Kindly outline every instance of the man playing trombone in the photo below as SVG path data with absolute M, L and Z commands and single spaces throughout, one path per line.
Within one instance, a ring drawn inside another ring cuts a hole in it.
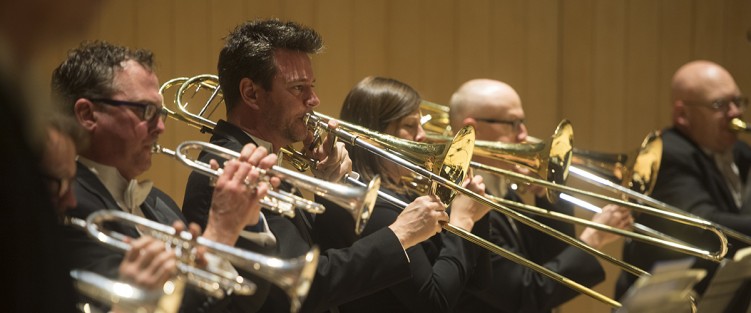
M 482 290 L 467 290 L 457 310 L 470 312 L 547 312 L 578 295 L 573 290 L 530 269 L 494 255 L 492 259 L 493 272 L 490 287 Z M 527 138 L 527 130 L 524 121 L 525 117 L 519 96 L 510 86 L 499 81 L 484 79 L 475 79 L 464 83 L 453 95 L 450 102 L 450 121 L 452 129 L 458 129 L 466 125 L 475 126 L 477 140 L 498 141 L 508 143 L 523 143 Z M 520 254 L 535 262 L 586 286 L 592 286 L 604 280 L 604 272 L 595 257 L 494 211 L 490 211 L 491 242 Z M 602 212 L 593 217 L 593 221 L 624 229 L 630 227 L 632 220 L 626 209 L 613 205 L 606 205 Z M 489 194 L 519 202 L 521 198 L 511 187 L 512 182 L 503 177 L 479 172 L 483 176 Z M 616 235 L 586 227 L 579 237 L 581 241 L 597 249 L 617 239 Z M 570 206 L 550 203 L 545 196 L 546 191 L 539 186 L 529 186 L 527 190 L 535 194 L 535 206 L 572 215 L 573 211 Z M 528 169 L 495 160 L 475 156 L 476 160 L 484 164 L 513 170 L 529 175 Z M 574 225 L 544 218 L 538 218 L 544 223 L 569 235 L 574 235 Z
M 243 144 L 253 143 L 275 152 L 288 145 L 306 140 L 309 135 L 304 117 L 320 104 L 314 89 L 315 78 L 309 56 L 322 50 L 322 40 L 319 34 L 311 29 L 293 22 L 283 22 L 276 20 L 258 20 L 242 24 L 229 34 L 218 60 L 218 73 L 227 109 L 227 121 L 220 121 L 213 130 L 212 143 L 237 151 Z M 440 231 L 439 221 L 447 221 L 448 217 L 442 205 L 436 200 L 405 210 L 393 224 L 371 235 L 361 238 L 345 249 L 328 249 L 322 252 L 311 290 L 302 307 L 302 311 L 323 311 L 354 298 L 366 295 L 408 278 L 410 272 L 409 263 L 405 250 Z M 296 256 L 309 250 L 316 242 L 313 216 L 296 208 L 295 217 L 290 219 L 274 214 L 264 214 L 266 222 L 275 238 L 275 253 L 283 257 Z M 330 135 L 321 146 L 305 152 L 318 161 L 313 171 L 317 177 L 336 182 L 351 171 L 351 162 L 342 143 L 335 143 Z M 208 180 L 193 173 L 186 188 L 185 211 L 190 220 L 200 224 L 206 221 L 205 204 L 211 201 L 211 188 Z M 285 312 L 289 310 L 288 301 L 282 293 L 272 289 L 261 310 L 265 312 Z
M 157 78 L 153 70 L 153 60 L 151 52 L 144 50 L 133 50 L 103 42 L 91 42 L 71 51 L 66 60 L 55 69 L 52 76 L 52 90 L 63 111 L 74 118 L 90 139 L 90 145 L 79 153 L 75 179 L 76 207 L 66 212 L 68 216 L 84 219 L 91 213 L 102 210 L 123 211 L 169 225 L 177 221 L 187 223 L 176 203 L 149 182 L 139 182 L 135 179 L 151 166 L 152 147 L 164 130 L 162 115 L 162 102 Z M 274 155 L 267 155 L 264 150 L 249 146 L 243 151 L 241 159 L 228 162 L 224 168 L 224 174 L 217 180 L 216 197 L 211 204 L 211 217 L 202 237 L 216 242 L 233 245 L 244 225 L 258 223 L 259 201 L 268 189 L 266 183 L 254 188 L 248 186 L 258 179 L 258 171 L 253 166 L 267 168 L 277 162 Z M 71 229 L 65 233 L 66 247 L 73 257 L 71 267 L 90 270 L 116 279 L 124 255 L 89 239 L 82 231 Z M 189 309 L 200 310 L 212 304 L 211 298 L 186 296 L 185 303 L 191 302 Z M 134 227 L 121 226 L 117 231 L 132 238 L 139 237 L 139 231 Z
M 673 115 L 673 126 L 662 131 L 663 148 L 658 176 L 651 197 L 693 214 L 747 235 L 751 235 L 751 224 L 748 176 L 751 165 L 751 150 L 747 144 L 738 140 L 738 133 L 730 128 L 731 120 L 741 117 L 748 105 L 748 98 L 744 97 L 731 74 L 721 66 L 709 61 L 700 60 L 690 62 L 680 67 L 673 76 L 671 84 L 671 102 Z M 624 259 L 642 268 L 649 269 L 659 261 L 684 258 L 679 254 L 633 241 L 624 245 Z M 680 239 L 700 240 L 709 246 L 717 243 L 700 233 L 671 223 L 666 223 L 647 215 L 638 216 L 637 221 Z M 709 270 L 707 277 L 694 287 L 700 295 L 705 290 L 717 264 L 703 260 L 697 260 L 694 266 Z M 619 279 L 616 289 L 616 296 L 622 296 L 637 278 L 624 273 Z M 727 257 L 732 257 L 737 249 L 746 246 L 730 237 L 730 243 Z

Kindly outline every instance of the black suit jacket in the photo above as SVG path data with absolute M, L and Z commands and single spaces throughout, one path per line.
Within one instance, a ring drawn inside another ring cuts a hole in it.
M 492 274 L 488 288 L 480 289 L 468 288 L 463 296 L 460 304 L 457 308 L 457 312 L 549 312 L 556 307 L 575 297 L 578 293 L 554 280 L 526 267 L 494 254 L 491 256 Z M 605 275 L 601 266 L 595 257 L 575 247 L 567 245 L 561 241 L 517 221 L 511 222 L 506 216 L 494 211 L 490 211 L 490 240 L 495 244 L 556 272 L 585 286 L 591 287 L 603 281 Z M 574 236 L 574 228 L 571 224 L 540 217 L 533 217 L 537 220 L 570 236 Z M 536 198 L 536 206 L 549 210 L 569 214 L 573 213 L 572 207 L 564 204 L 554 205 L 543 198 Z M 506 198 L 521 203 L 521 198 L 509 189 Z
M 92 271 L 114 279 L 119 278 L 118 269 L 125 253 L 106 246 L 90 238 L 84 231 L 71 227 L 67 227 L 64 235 L 66 250 L 73 255 L 72 267 Z M 70 216 L 84 219 L 91 213 L 102 210 L 121 210 L 112 196 L 96 175 L 82 164 L 78 163 L 77 169 L 75 190 L 78 206 L 67 213 Z M 166 194 L 154 187 L 140 207 L 146 218 L 170 226 L 175 221 L 187 222 L 176 203 Z M 214 312 L 227 305 L 227 301 L 219 301 L 201 294 L 200 291 L 189 288 L 185 292 L 181 312 Z M 134 227 L 121 225 L 113 225 L 112 230 L 134 238 L 141 237 Z
M 696 215 L 751 236 L 751 201 L 743 201 L 742 208 L 738 208 L 722 175 L 711 157 L 704 153 L 700 147 L 673 127 L 665 130 L 662 135 L 663 151 L 658 177 L 652 194 L 654 198 Z M 636 221 L 691 243 L 695 243 L 714 251 L 718 245 L 717 240 L 706 232 L 672 222 L 668 222 L 643 213 L 637 217 Z M 648 271 L 659 261 L 672 260 L 689 257 L 683 254 L 635 241 L 627 241 L 623 248 L 624 260 Z M 746 144 L 739 141 L 733 147 L 734 158 L 744 186 L 751 166 L 751 148 Z M 703 268 L 709 271 L 704 280 L 695 286 L 695 290 L 701 294 L 706 288 L 718 264 L 709 261 L 697 260 L 694 267 Z M 622 273 L 616 287 L 616 296 L 621 297 L 636 279 L 633 275 Z M 731 244 L 727 257 L 732 258 L 736 250 L 746 245 L 729 238 Z
M 322 251 L 315 278 L 302 308 L 303 312 L 320 312 L 392 285 L 409 277 L 409 266 L 404 252 L 397 238 L 391 230 L 384 229 L 359 240 L 349 247 L 342 249 L 327 249 Z M 297 209 L 295 218 L 289 219 L 263 210 L 268 224 L 277 241 L 277 245 L 274 249 L 274 255 L 284 258 L 298 257 L 309 251 L 314 244 L 313 216 Z M 211 189 L 206 178 L 194 172 L 190 177 L 186 189 L 184 205 L 184 211 L 189 220 L 200 224 L 206 222 L 208 214 L 205 204 L 211 201 Z M 244 144 L 253 143 L 250 137 L 234 125 L 220 120 L 211 139 L 212 143 L 237 151 L 241 150 Z M 262 312 L 289 312 L 289 300 L 280 289 L 273 287 L 267 298 L 263 303 Z M 202 156 L 202 160 L 208 160 L 209 156 Z
M 489 261 L 487 251 L 453 234 L 443 232 L 407 250 L 410 259 L 411 279 L 338 307 L 340 312 L 452 312 L 464 288 L 471 284 L 482 284 L 482 279 L 476 277 L 487 274 Z M 394 222 L 403 209 L 379 199 L 362 235 L 366 236 L 387 227 Z M 325 214 L 316 220 L 317 225 L 327 232 L 318 236 L 328 245 L 336 245 L 343 240 L 338 234 L 352 232 L 350 217 L 330 218 Z M 474 225 L 472 232 L 484 238 L 488 237 L 488 220 L 484 217 Z M 386 189 L 381 190 L 409 204 L 415 197 L 398 194 Z M 477 264 L 485 264 L 485 268 Z
M 3 218 L 0 224 L 0 233 L 4 250 L 4 266 L 0 274 L 10 287 L 9 291 L 2 292 L 0 297 L 4 310 L 12 312 L 75 312 L 75 295 L 69 272 L 70 268 L 67 260 L 70 254 L 62 248 L 60 236 L 61 229 L 51 203 L 48 187 L 43 183 L 41 174 L 39 150 L 32 148 L 32 138 L 25 110 L 34 111 L 33 105 L 24 100 L 18 92 L 24 89 L 17 86 L 17 76 L 0 69 L 0 144 L 3 148 L 0 158 L 0 164 L 4 164 L 0 173 L 0 202 L 3 209 Z

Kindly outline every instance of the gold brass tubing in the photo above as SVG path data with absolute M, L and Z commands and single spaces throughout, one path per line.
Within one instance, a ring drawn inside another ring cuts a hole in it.
M 720 262 L 724 257 L 728 250 L 727 244 L 728 244 L 727 238 L 723 232 L 710 222 L 702 219 L 699 219 L 672 212 L 668 212 L 647 206 L 637 204 L 602 195 L 573 188 L 563 185 L 559 185 L 513 172 L 489 166 L 472 161 L 471 166 L 477 169 L 483 170 L 501 175 L 512 177 L 514 179 L 543 186 L 547 188 L 564 192 L 583 195 L 604 201 L 614 203 L 623 206 L 628 207 L 673 221 L 696 227 L 713 232 L 718 238 L 721 244 L 719 251 L 713 253 L 708 251 L 702 254 L 697 255 L 705 259 Z

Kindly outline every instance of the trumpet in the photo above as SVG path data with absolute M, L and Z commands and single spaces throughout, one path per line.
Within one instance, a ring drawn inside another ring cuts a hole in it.
M 188 232 L 177 233 L 174 228 L 140 217 L 120 211 L 100 210 L 89 215 L 85 221 L 78 218 L 66 218 L 66 224 L 81 228 L 87 232 L 90 237 L 94 238 L 104 245 L 123 251 L 129 250 L 131 246 L 124 241 L 127 236 L 104 228 L 105 223 L 116 222 L 131 225 L 148 235 L 161 240 L 174 249 L 180 260 L 177 266 L 180 273 L 191 283 L 214 297 L 221 298 L 227 293 L 232 294 L 249 295 L 255 293 L 256 285 L 241 276 L 223 272 L 212 272 L 193 266 L 194 248 L 201 246 L 206 248 L 208 252 L 223 258 L 237 267 L 248 271 L 276 285 L 283 290 L 290 298 L 292 312 L 296 312 L 300 307 L 308 292 L 317 268 L 319 252 L 317 247 L 312 248 L 309 252 L 299 258 L 286 260 L 267 256 L 218 243 L 201 237 L 195 238 Z
M 74 285 L 79 294 L 105 305 L 115 305 L 120 309 L 130 312 L 141 312 L 174 313 L 178 311 L 181 300 L 183 296 L 185 282 L 181 277 L 166 282 L 161 290 L 147 290 L 122 282 L 110 279 L 96 273 L 83 270 L 71 270 L 70 274 L 73 279 Z M 91 303 L 78 303 L 79 311 L 84 312 L 91 312 L 96 310 Z
M 380 182 L 379 178 L 374 179 L 367 188 L 352 187 L 328 182 L 312 177 L 278 166 L 273 166 L 267 170 L 260 170 L 263 176 L 276 176 L 327 199 L 348 211 L 354 220 L 357 235 L 363 231 L 372 213 Z M 241 154 L 232 150 L 205 142 L 195 141 L 187 141 L 182 143 L 173 151 L 158 145 L 154 147 L 154 151 L 172 156 L 199 173 L 212 177 L 217 177 L 221 175 L 221 170 L 214 170 L 207 164 L 187 157 L 187 152 L 194 149 L 199 150 L 227 159 L 239 158 Z M 282 191 L 269 190 L 268 195 L 261 202 L 262 206 L 287 216 L 294 216 L 295 208 L 318 214 L 324 212 L 325 208 L 321 205 L 288 192 Z
M 185 123 L 198 129 L 202 132 L 213 133 L 216 123 L 210 118 L 223 102 L 223 96 L 216 75 L 204 74 L 189 78 L 185 77 L 179 77 L 168 81 L 161 86 L 159 92 L 164 95 L 167 90 L 175 86 L 179 86 L 174 98 L 174 102 L 177 107 L 176 112 L 167 108 L 162 108 L 169 117 Z M 375 192 L 380 187 L 380 179 L 371 180 L 371 187 L 364 192 L 357 191 L 345 186 L 334 184 L 303 175 L 299 175 L 280 166 L 274 166 L 275 176 L 287 179 L 292 179 L 303 188 L 312 191 L 317 195 L 324 197 L 348 211 L 355 221 L 355 233 L 359 235 L 363 231 L 370 216 L 377 196 Z M 315 214 L 322 213 L 325 208 L 321 205 L 285 192 L 274 192 L 281 197 L 270 199 L 270 204 L 276 204 L 288 208 L 270 209 L 289 217 L 294 217 L 294 209 L 284 203 L 295 203 L 300 204 L 302 209 Z M 184 164 L 195 169 L 204 174 L 211 176 L 215 174 L 207 165 L 185 158 L 184 154 L 156 146 L 153 151 L 159 152 L 179 158 Z M 301 172 L 306 170 L 309 166 L 303 155 L 289 147 L 280 149 L 280 154 Z M 207 90 L 211 93 L 196 114 L 187 109 L 190 105 L 186 98 L 191 99 L 202 90 Z M 230 150 L 212 145 L 212 151 L 225 158 L 236 158 L 240 154 Z M 193 148 L 207 147 L 202 142 Z M 293 153 L 300 154 L 292 158 Z

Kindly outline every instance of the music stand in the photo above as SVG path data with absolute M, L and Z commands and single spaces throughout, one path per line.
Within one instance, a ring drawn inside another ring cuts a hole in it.
M 695 312 L 693 286 L 704 278 L 707 270 L 701 269 L 689 269 L 693 261 L 685 261 L 681 261 L 665 263 L 662 267 L 655 267 L 651 277 L 642 276 L 631 286 L 622 299 L 622 308 L 616 311 L 620 313 L 627 312 L 652 313 L 665 312 L 678 313 L 687 312 Z
M 747 247 L 736 252 L 733 260 L 725 259 L 721 264 L 711 281 L 706 291 L 699 302 L 699 312 L 744 312 L 751 313 L 751 309 L 749 306 L 749 301 L 751 297 L 751 247 Z

